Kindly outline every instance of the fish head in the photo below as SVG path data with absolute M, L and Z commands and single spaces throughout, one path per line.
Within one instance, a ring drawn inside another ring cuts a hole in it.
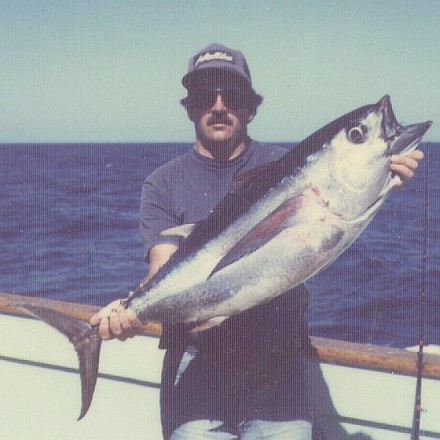
M 336 132 L 332 138 L 325 146 L 323 153 L 327 155 L 328 173 L 330 180 L 329 188 L 333 194 L 339 194 L 339 199 L 335 202 L 340 210 L 345 213 L 344 217 L 355 218 L 386 195 L 398 182 L 399 178 L 390 171 L 391 155 L 403 155 L 417 148 L 422 137 L 431 125 L 431 121 L 405 126 L 401 125 L 396 119 L 391 104 L 390 98 L 387 94 L 375 104 L 362 107 L 340 118 Z

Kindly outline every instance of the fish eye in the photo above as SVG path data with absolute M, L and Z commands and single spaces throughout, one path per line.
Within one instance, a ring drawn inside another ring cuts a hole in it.
M 349 130 L 347 135 L 349 140 L 353 143 L 356 144 L 360 144 L 364 142 L 366 140 L 367 136 L 367 127 L 363 125 L 359 125 L 354 127 L 353 127 Z

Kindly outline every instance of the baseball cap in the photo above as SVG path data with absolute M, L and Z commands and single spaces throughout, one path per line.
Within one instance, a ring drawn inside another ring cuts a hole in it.
M 194 56 L 190 58 L 188 65 L 188 72 L 182 79 L 182 83 L 185 88 L 190 87 L 192 82 L 203 74 L 208 72 L 208 69 L 215 71 L 227 71 L 244 80 L 249 87 L 252 87 L 251 76 L 245 57 L 240 51 L 234 50 L 220 44 L 215 43 L 208 46 L 199 52 Z

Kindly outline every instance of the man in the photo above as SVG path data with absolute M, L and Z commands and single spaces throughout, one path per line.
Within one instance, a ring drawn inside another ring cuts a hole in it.
M 271 301 L 232 317 L 217 327 L 198 333 L 190 333 L 186 325 L 164 326 L 160 347 L 167 349 L 163 368 L 161 390 L 161 413 L 164 438 L 173 440 L 186 439 L 311 439 L 312 419 L 308 404 L 303 361 L 303 353 L 308 341 L 304 317 L 308 296 L 306 288 L 302 285 L 295 288 L 295 293 L 287 292 Z M 247 126 L 255 116 L 262 99 L 253 89 L 248 65 L 242 53 L 213 43 L 190 59 L 188 72 L 181 81 L 189 94 L 181 101 L 195 127 L 196 141 L 193 149 L 153 172 L 144 182 L 141 201 L 141 231 L 145 247 L 145 257 L 149 264 L 148 279 L 163 265 L 179 246 L 179 237 L 157 235 L 163 230 L 179 225 L 203 220 L 226 193 L 237 175 L 282 156 L 286 150 L 273 146 L 263 145 L 250 139 L 247 133 Z M 132 337 L 137 333 L 141 323 L 133 312 L 113 303 L 91 318 L 91 324 L 98 325 L 103 339 Z M 419 150 L 403 158 L 394 158 L 391 167 L 404 180 L 410 178 L 423 155 Z

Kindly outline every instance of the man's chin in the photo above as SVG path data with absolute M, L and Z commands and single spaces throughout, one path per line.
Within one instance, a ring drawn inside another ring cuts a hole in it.
M 210 127 L 210 130 L 208 130 L 206 136 L 209 140 L 214 141 L 222 142 L 226 142 L 232 138 L 233 136 L 234 138 L 234 133 L 232 132 L 228 126 L 219 125 L 217 126 Z

